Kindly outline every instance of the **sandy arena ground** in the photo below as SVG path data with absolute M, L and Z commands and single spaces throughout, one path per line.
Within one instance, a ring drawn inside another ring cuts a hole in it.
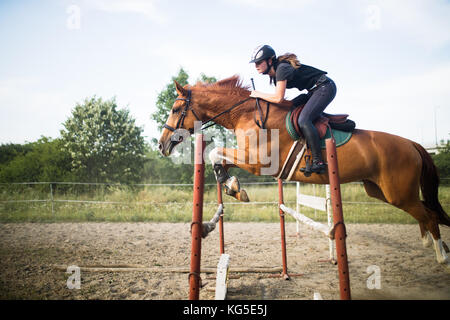
M 164 273 L 164 267 L 189 267 L 190 245 L 189 223 L 72 223 L 36 224 L 0 224 L 0 299 L 156 299 L 161 300 L 184 299 L 188 298 L 188 275 L 184 273 Z M 418 225 L 347 224 L 347 241 L 352 295 L 353 299 L 450 299 L 450 271 L 436 262 L 433 249 L 422 247 Z M 319 292 L 324 299 L 339 299 L 339 284 L 337 278 L 337 266 L 317 261 L 328 257 L 328 241 L 320 234 L 304 227 L 301 239 L 295 238 L 295 223 L 288 223 L 286 229 L 289 272 L 304 274 L 288 281 L 266 277 L 262 274 L 239 274 L 240 278 L 229 279 L 228 299 L 312 299 L 315 292 Z M 225 223 L 226 252 L 231 255 L 231 267 L 281 267 L 279 223 Z M 131 264 L 149 267 L 160 267 L 161 272 L 155 273 L 138 271 L 130 272 L 81 272 L 81 289 L 67 289 L 68 274 L 53 267 L 57 265 L 108 266 L 120 264 Z M 202 244 L 202 266 L 216 267 L 219 257 L 218 250 L 218 230 L 214 230 Z M 367 268 L 372 265 L 379 266 L 381 273 L 381 289 L 367 289 L 367 281 L 372 274 L 367 272 Z M 205 287 L 201 292 L 201 299 L 214 299 L 214 292 L 207 289 L 215 286 L 215 280 L 206 278 L 213 275 L 201 274 Z M 450 243 L 450 229 L 441 227 L 443 239 Z

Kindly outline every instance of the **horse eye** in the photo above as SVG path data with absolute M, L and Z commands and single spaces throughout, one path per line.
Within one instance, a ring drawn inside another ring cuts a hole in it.
M 172 114 L 173 112 L 174 114 L 179 112 L 180 110 L 180 108 L 173 108 L 172 110 Z

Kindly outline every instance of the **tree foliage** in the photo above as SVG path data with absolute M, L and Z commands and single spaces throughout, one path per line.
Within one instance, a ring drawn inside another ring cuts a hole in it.
M 74 179 L 71 170 L 71 158 L 69 154 L 63 151 L 63 142 L 59 139 L 53 140 L 47 137 L 41 137 L 38 141 L 21 145 L 21 147 L 14 146 L 13 150 L 20 150 L 17 152 L 10 153 L 11 149 L 11 145 L 2 145 L 0 148 L 0 157 L 5 158 L 4 152 L 10 155 L 15 154 L 15 156 L 8 161 L 0 164 L 0 182 L 47 182 L 68 181 Z M 26 152 L 21 151 L 26 150 Z
M 188 84 L 188 80 L 189 76 L 183 68 L 181 68 L 176 76 L 172 77 L 171 81 L 166 86 L 162 91 L 158 94 L 156 104 L 157 110 L 151 115 L 151 119 L 155 121 L 158 125 L 159 130 L 162 130 L 163 126 L 167 120 L 169 116 L 170 111 L 177 97 L 177 93 L 175 87 L 174 81 L 177 81 L 180 85 L 184 86 Z
M 435 164 L 438 169 L 439 175 L 440 177 L 445 179 L 445 180 L 441 180 L 442 183 L 449 184 L 450 180 L 446 180 L 449 179 L 450 177 L 450 140 L 447 140 L 445 143 L 442 139 L 441 143 L 440 150 L 439 154 L 434 155 L 433 158 Z
M 99 98 L 93 97 L 85 100 L 83 104 L 79 104 L 72 110 L 72 114 L 64 123 L 65 130 L 60 130 L 65 150 L 69 153 L 72 159 L 72 169 L 80 180 L 92 182 L 122 182 L 127 183 L 139 181 L 141 169 L 144 163 L 145 145 L 144 140 L 141 134 L 143 130 L 135 125 L 135 121 L 130 115 L 128 109 L 118 109 L 114 98 L 106 101 Z

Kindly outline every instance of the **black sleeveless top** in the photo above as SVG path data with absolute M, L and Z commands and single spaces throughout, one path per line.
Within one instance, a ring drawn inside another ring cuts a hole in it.
M 288 61 L 280 61 L 275 66 L 276 75 L 275 76 L 274 82 L 279 81 L 287 80 L 286 88 L 296 88 L 301 91 L 305 89 L 311 89 L 317 81 L 320 76 L 328 73 L 319 69 L 306 65 L 302 64 L 299 68 L 295 69 Z

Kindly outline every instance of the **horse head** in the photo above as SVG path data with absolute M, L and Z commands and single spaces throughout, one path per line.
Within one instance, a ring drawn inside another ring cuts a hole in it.
M 194 110 L 195 105 L 199 102 L 192 101 L 192 92 L 187 85 L 184 87 L 180 85 L 177 81 L 174 81 L 176 90 L 178 95 L 173 105 L 159 140 L 158 146 L 160 153 L 164 156 L 169 156 L 175 146 L 182 142 L 185 138 L 194 132 L 195 121 L 202 121 Z

